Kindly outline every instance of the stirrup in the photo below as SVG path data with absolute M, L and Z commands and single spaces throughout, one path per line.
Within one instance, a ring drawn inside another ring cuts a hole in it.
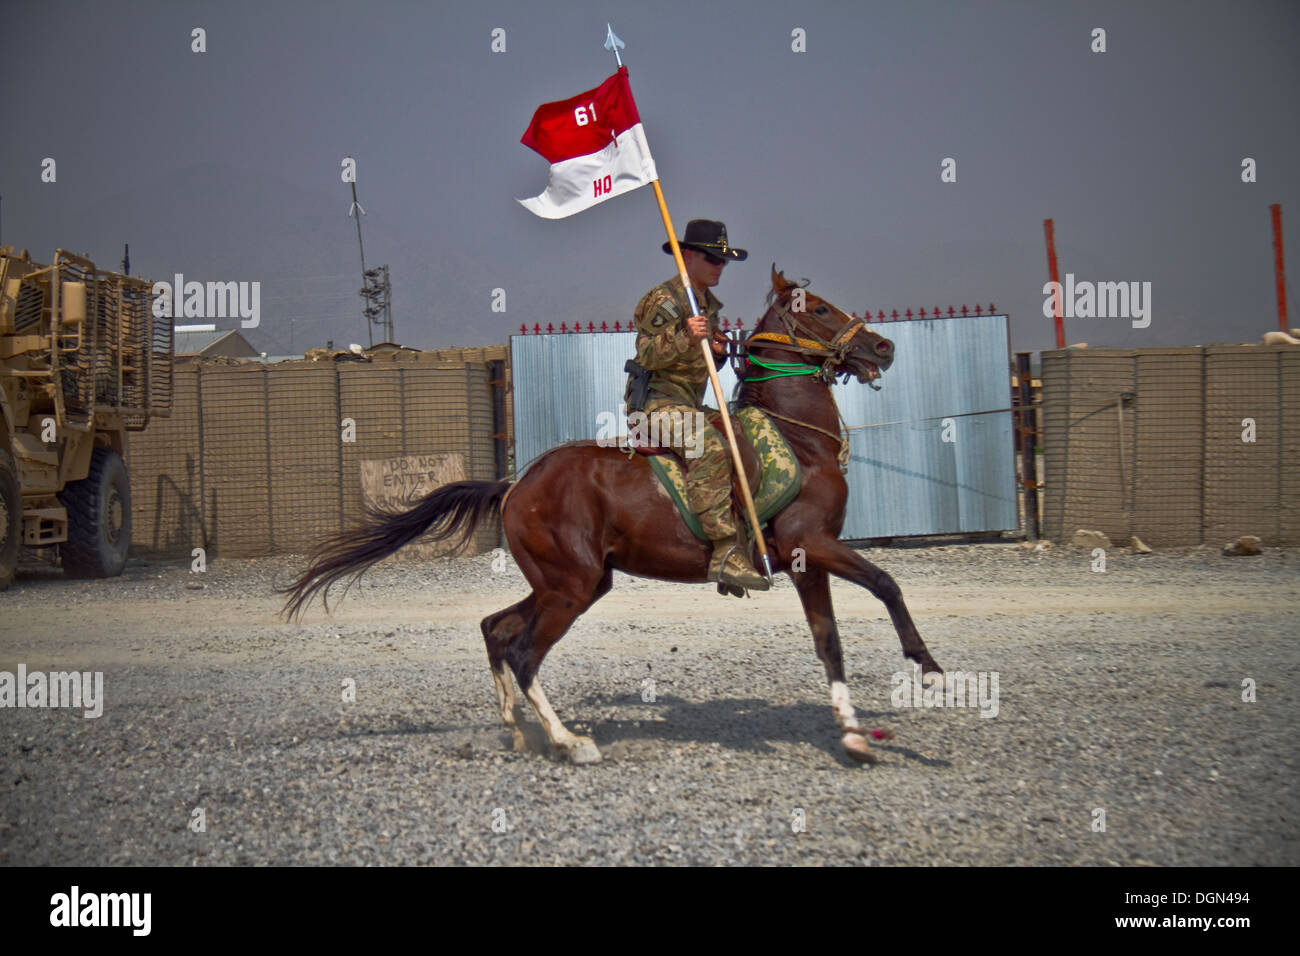
M 766 578 L 751 565 L 740 549 L 740 539 L 738 534 L 719 556 L 716 551 L 710 562 L 709 580 L 718 582 L 720 591 L 724 585 L 730 589 L 727 593 L 734 593 L 738 590 L 749 590 L 768 591 L 771 585 Z M 743 566 L 728 573 L 728 563 L 734 554 Z

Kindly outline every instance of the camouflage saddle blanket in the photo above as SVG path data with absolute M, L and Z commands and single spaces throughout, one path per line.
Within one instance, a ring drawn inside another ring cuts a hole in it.
M 757 456 L 759 472 L 756 485 L 751 479 L 751 491 L 761 527 L 797 497 L 802 485 L 801 465 L 784 438 L 768 416 L 756 407 L 741 407 L 731 418 L 739 422 L 743 436 Z M 649 455 L 649 464 L 689 528 L 697 538 L 707 541 L 697 516 L 688 505 L 684 471 L 681 461 L 672 453 Z M 740 508 L 741 514 L 748 529 L 748 519 Z

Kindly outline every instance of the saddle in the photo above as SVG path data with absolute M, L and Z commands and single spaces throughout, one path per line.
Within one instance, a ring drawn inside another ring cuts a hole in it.
M 746 434 L 739 417 L 732 415 L 731 422 L 741 460 L 743 465 L 751 496 L 757 494 L 761 473 L 761 465 L 758 454 L 749 438 Z M 628 436 L 627 447 L 638 454 L 650 457 L 664 455 L 677 460 L 671 448 L 660 445 L 634 441 L 638 436 Z M 707 420 L 718 432 L 725 442 L 725 433 L 721 418 L 721 412 L 716 410 L 707 416 Z M 739 481 L 732 464 L 732 488 L 733 500 L 742 500 Z
M 801 467 L 789 445 L 767 415 L 758 408 L 742 407 L 732 417 L 733 428 L 760 524 L 764 525 L 797 496 L 802 486 Z M 685 473 L 681 462 L 668 447 L 624 444 L 632 453 L 644 456 L 690 530 L 699 540 L 708 541 L 696 516 L 687 503 Z M 738 481 L 733 469 L 732 483 L 733 501 L 741 499 Z M 708 421 L 721 432 L 720 414 L 715 411 Z M 748 519 L 745 515 L 742 527 L 748 530 Z

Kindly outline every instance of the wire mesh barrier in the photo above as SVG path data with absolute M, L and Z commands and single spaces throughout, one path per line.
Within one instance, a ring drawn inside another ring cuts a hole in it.
M 385 507 L 408 507 L 438 483 L 459 478 L 489 480 L 498 477 L 496 446 L 507 439 L 495 418 L 490 361 L 505 359 L 504 348 L 406 354 L 401 360 L 364 362 L 186 363 L 176 365 L 172 418 L 156 421 L 130 444 L 135 551 L 154 556 L 184 557 L 200 546 L 211 556 L 250 556 L 310 550 L 324 537 L 361 521 L 365 501 Z M 491 550 L 498 542 L 498 529 L 491 525 L 478 531 L 469 553 Z
M 1065 541 L 1079 528 L 1103 531 L 1117 544 L 1137 535 L 1153 546 L 1217 545 L 1248 533 L 1276 546 L 1300 544 L 1300 366 L 1300 349 L 1252 345 L 1130 350 L 1101 349 L 1044 351 L 1042 409 L 1045 469 L 1044 534 Z

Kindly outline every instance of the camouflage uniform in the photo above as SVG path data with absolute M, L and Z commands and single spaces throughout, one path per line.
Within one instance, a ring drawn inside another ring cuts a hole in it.
M 676 276 L 649 291 L 639 302 L 634 317 L 638 330 L 635 361 L 650 372 L 650 394 L 644 410 L 649 417 L 662 412 L 671 418 L 693 416 L 701 410 L 708 385 L 707 365 L 698 343 L 692 340 L 686 325 L 690 312 L 681 277 Z M 674 429 L 660 428 L 659 444 L 670 448 L 682 461 L 686 474 L 688 505 L 699 516 L 703 531 L 712 541 L 732 537 L 737 533 L 730 502 L 732 465 L 726 440 L 713 426 L 706 423 L 694 442 L 699 457 L 688 458 L 686 443 L 673 441 L 681 436 Z M 709 321 L 710 337 L 718 328 L 718 315 L 723 304 L 707 289 L 697 299 L 702 313 Z M 630 378 L 624 401 L 632 389 Z

